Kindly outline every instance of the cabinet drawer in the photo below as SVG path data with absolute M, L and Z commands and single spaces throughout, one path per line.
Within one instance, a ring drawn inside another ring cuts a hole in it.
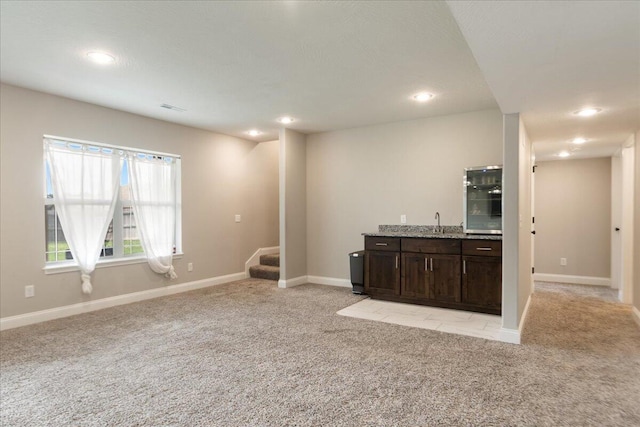
M 400 239 L 398 238 L 365 236 L 365 250 L 390 251 L 396 252 L 400 251 Z
M 462 255 L 488 256 L 502 256 L 502 242 L 494 240 L 462 240 Z
M 409 238 L 403 238 L 401 244 L 403 252 L 429 253 L 434 254 L 460 254 L 461 250 L 460 247 L 460 240 L 456 239 L 431 239 Z

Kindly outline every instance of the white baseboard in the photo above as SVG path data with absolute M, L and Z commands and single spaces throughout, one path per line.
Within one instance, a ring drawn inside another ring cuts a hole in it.
M 278 282 L 278 287 L 281 288 L 289 288 L 297 286 L 308 283 L 308 276 L 304 275 L 306 276 L 301 276 L 291 279 L 286 280 L 280 279 Z
M 66 306 L 8 317 L 0 318 L 0 330 L 5 330 L 70 316 L 141 301 L 213 286 L 244 279 L 245 273 L 235 273 L 227 275 L 189 282 L 143 291 L 120 295 Z
M 501 328 L 498 334 L 498 340 L 502 342 L 514 344 L 520 344 L 520 340 L 521 336 L 519 330 L 506 328 Z
M 533 278 L 534 281 L 554 282 L 561 283 L 576 284 L 600 286 L 604 286 L 611 287 L 611 278 L 603 277 L 581 276 L 566 275 L 556 274 L 534 273 Z
M 275 247 L 259 248 L 245 263 L 245 277 L 248 278 L 250 277 L 249 270 L 251 266 L 259 265 L 260 261 L 260 256 L 265 255 L 279 253 L 280 249 L 278 245 Z
M 334 286 L 341 287 L 346 287 L 351 288 L 352 284 L 350 280 L 344 279 L 335 278 L 318 276 L 312 276 L 307 276 L 309 283 Z
M 638 325 L 640 328 L 640 310 L 634 306 L 632 306 L 632 315 L 635 321 Z
M 521 344 L 521 337 L 522 333 L 528 314 L 529 309 L 531 302 L 531 294 L 530 294 L 525 305 L 522 315 L 520 319 L 518 329 L 504 328 L 503 326 L 500 330 L 497 337 L 499 341 L 507 343 L 516 344 Z

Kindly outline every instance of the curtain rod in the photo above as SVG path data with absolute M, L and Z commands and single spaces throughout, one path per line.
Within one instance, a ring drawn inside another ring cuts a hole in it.
M 129 147 L 115 145 L 77 139 L 48 135 L 44 134 L 43 137 L 45 138 L 59 140 L 74 143 L 84 144 L 92 146 L 96 146 L 109 148 L 127 151 L 131 151 L 140 152 L 145 154 L 149 154 L 172 157 L 177 159 L 181 159 L 180 155 L 155 151 Z

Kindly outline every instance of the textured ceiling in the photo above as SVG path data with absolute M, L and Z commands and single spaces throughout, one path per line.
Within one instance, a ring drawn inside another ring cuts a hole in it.
M 133 2 L 1 1 L 0 6 L 0 79 L 4 82 L 169 121 L 247 138 L 245 131 L 256 128 L 266 132 L 253 140 L 277 139 L 277 117 L 289 114 L 298 120 L 289 127 L 307 133 L 311 133 L 499 107 L 504 113 L 521 112 L 538 160 L 554 159 L 561 149 L 577 149 L 567 141 L 580 135 L 590 140 L 573 153 L 575 157 L 610 156 L 640 125 L 640 1 L 550 1 L 522 2 L 457 0 L 446 2 L 372 2 L 356 1 L 328 2 Z M 100 48 L 118 57 L 114 66 L 98 66 L 87 61 L 84 54 Z M 599 106 L 604 112 L 591 119 L 578 118 L 571 113 L 584 106 Z M 409 96 L 421 90 L 435 93 L 435 100 L 417 105 Z M 184 108 L 184 112 L 170 111 L 159 107 L 165 103 Z
M 503 113 L 520 112 L 534 147 L 537 160 L 557 159 L 556 153 L 564 149 L 576 149 L 572 158 L 612 155 L 630 135 L 640 128 L 640 1 L 540 1 L 522 2 L 490 1 L 449 1 L 448 4 L 466 39 Z M 603 112 L 592 118 L 576 117 L 573 112 L 587 106 L 601 107 Z M 576 137 L 584 137 L 590 140 L 578 148 L 567 142 Z
M 254 140 L 275 140 L 280 125 L 275 118 L 289 114 L 298 120 L 288 127 L 307 133 L 339 129 L 498 107 L 446 3 L 440 2 L 192 2 L 2 1 L 0 13 L 0 77 L 3 82 L 169 121 L 247 138 L 244 132 L 255 127 L 266 133 Z M 112 66 L 99 66 L 87 61 L 85 55 L 90 49 L 110 52 L 118 59 Z M 435 93 L 435 99 L 421 105 L 411 101 L 411 95 L 420 90 Z M 159 108 L 164 103 L 187 109 L 183 113 Z

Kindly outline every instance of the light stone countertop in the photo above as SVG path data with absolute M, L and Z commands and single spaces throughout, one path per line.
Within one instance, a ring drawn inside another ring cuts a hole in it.
M 362 233 L 363 236 L 374 237 L 428 238 L 449 239 L 497 240 L 502 240 L 502 234 L 464 234 L 461 226 L 443 226 L 443 233 L 435 233 L 436 226 L 397 225 L 380 225 L 377 232 Z

